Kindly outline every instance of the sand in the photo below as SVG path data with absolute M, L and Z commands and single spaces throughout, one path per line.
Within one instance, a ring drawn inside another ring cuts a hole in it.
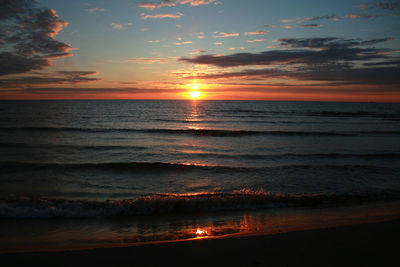
M 187 241 L 118 248 L 104 248 L 76 251 L 5 254 L 0 255 L 1 265 L 6 266 L 400 266 L 399 242 L 400 234 L 400 220 L 385 222 L 292 232 L 282 234 L 225 238 L 220 239 Z

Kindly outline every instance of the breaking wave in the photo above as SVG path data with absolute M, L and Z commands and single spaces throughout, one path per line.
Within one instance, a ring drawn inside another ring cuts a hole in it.
M 125 217 L 164 214 L 187 214 L 203 212 L 246 210 L 303 206 L 334 205 L 346 203 L 351 203 L 377 200 L 377 196 L 367 195 L 325 195 L 321 194 L 305 195 L 296 194 L 290 195 L 278 194 L 260 190 L 255 191 L 248 189 L 242 189 L 227 193 L 208 192 L 198 193 L 193 193 L 175 194 L 163 193 L 140 196 L 134 199 L 116 200 L 109 200 L 101 202 L 92 201 L 74 200 L 36 199 L 26 197 L 17 199 L 0 199 L 0 218 L 16 218 L 20 219 L 29 218 L 61 218 L 116 217 Z M 394 196 L 399 196 L 395 191 Z

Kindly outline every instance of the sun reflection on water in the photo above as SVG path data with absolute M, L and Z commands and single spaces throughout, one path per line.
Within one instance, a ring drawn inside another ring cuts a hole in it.
M 207 231 L 206 230 L 202 230 L 199 228 L 197 228 L 196 233 L 197 236 L 203 236 L 207 235 Z

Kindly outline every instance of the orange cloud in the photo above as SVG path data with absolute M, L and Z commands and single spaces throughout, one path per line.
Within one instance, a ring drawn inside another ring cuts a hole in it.
M 182 42 L 176 42 L 175 45 L 179 45 L 192 44 L 192 41 L 186 41 Z
M 164 58 L 150 57 L 141 57 L 137 58 L 129 59 L 125 60 L 125 62 L 131 62 L 139 64 L 152 64 L 156 63 L 161 64 L 165 64 L 169 62 L 168 59 Z
M 179 12 L 175 13 L 177 14 L 168 13 L 164 14 L 149 14 L 141 13 L 142 18 L 144 19 L 153 18 L 151 19 L 166 18 L 173 18 L 177 19 L 183 16 L 183 14 Z
M 118 24 L 113 22 L 113 23 L 110 24 L 114 29 L 121 30 L 123 29 L 123 25 L 122 24 Z
M 94 7 L 92 8 L 86 10 L 86 11 L 91 14 L 95 12 L 105 12 L 105 9 L 101 8 Z
M 266 39 L 265 38 L 261 38 L 259 39 L 247 40 L 246 42 L 250 43 L 261 42 L 266 41 Z
M 239 33 L 229 33 L 222 32 L 218 33 L 218 35 L 215 35 L 212 37 L 217 38 L 221 38 L 232 37 L 236 37 L 240 35 Z
M 183 5 L 188 4 L 191 6 L 207 5 L 213 3 L 216 5 L 221 4 L 221 2 L 214 0 L 164 0 L 160 2 L 146 2 L 138 4 L 137 3 L 137 7 L 143 8 L 148 10 L 152 10 L 157 9 L 164 7 L 171 7 L 175 6 L 179 4 Z
M 261 31 L 246 32 L 245 31 L 245 35 L 261 35 L 266 34 L 269 32 L 265 30 L 261 30 Z

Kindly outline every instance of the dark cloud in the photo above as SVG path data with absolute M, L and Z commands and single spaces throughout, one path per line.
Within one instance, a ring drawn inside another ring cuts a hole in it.
M 397 2 L 389 2 L 391 3 L 385 2 L 366 3 L 356 6 L 356 7 L 360 9 L 369 9 L 376 8 L 390 10 L 396 10 L 400 8 L 400 1 L 395 1 Z
M 51 65 L 51 59 L 73 55 L 69 52 L 72 48 L 69 44 L 58 41 L 53 37 L 61 30 L 68 25 L 68 22 L 59 19 L 58 15 L 54 10 L 41 8 L 36 7 L 36 1 L 32 0 L 1 0 L 0 17 L 0 42 L 3 50 L 0 54 L 0 75 L 4 75 L 25 73 L 34 70 L 38 70 Z
M 362 64 L 365 66 L 382 66 L 387 65 L 385 66 L 390 65 L 397 65 L 400 69 L 400 59 L 396 59 L 398 60 L 392 60 L 380 62 L 372 62 Z
M 373 84 L 400 85 L 399 66 L 399 59 L 386 55 L 393 50 L 387 49 L 370 47 L 373 45 L 391 40 L 393 38 L 385 38 L 368 40 L 348 39 L 329 37 L 327 38 L 289 38 L 276 40 L 284 50 L 275 50 L 258 53 L 241 53 L 224 56 L 212 55 L 204 55 L 191 58 L 180 58 L 181 61 L 198 64 L 206 64 L 221 67 L 233 67 L 257 65 L 264 65 L 269 67 L 262 69 L 248 69 L 236 71 L 201 74 L 196 75 L 196 79 L 219 79 L 236 78 L 258 80 L 256 79 L 285 78 L 295 80 L 341 84 Z M 195 77 L 184 77 L 190 79 Z M 360 63 L 364 66 L 360 68 Z
M 327 85 L 363 84 L 386 85 L 396 84 L 400 92 L 400 79 L 398 73 L 399 65 L 390 67 L 353 68 L 345 65 L 341 65 L 335 66 L 327 65 L 325 66 L 321 66 L 297 68 L 291 70 L 271 69 L 244 70 L 235 72 L 222 72 L 210 74 L 196 75 L 196 77 L 189 76 L 184 78 L 191 79 L 226 79 L 237 78 L 251 80 L 264 80 L 274 78 L 287 78 L 300 81 L 317 81 L 325 83 Z
M 20 55 L 16 53 L 6 52 L 0 52 L 0 76 L 3 75 L 23 73 L 33 70 L 40 69 L 47 66 L 51 65 L 48 59 L 35 55 L 27 57 L 23 55 Z
M 312 23 L 314 24 L 307 24 L 299 25 L 299 27 L 308 28 L 315 28 L 322 27 L 322 25 L 320 24 L 316 24 Z
M 132 87 L 118 87 L 114 88 L 112 87 L 90 88 L 66 87 L 35 87 L 31 88 L 27 87 L 26 88 L 16 89 L 9 88 L 9 89 L 2 90 L 3 95 L 0 95 L 0 99 L 3 98 L 8 98 L 10 95 L 12 100 L 16 96 L 43 97 L 50 96 L 50 98 L 64 98 L 68 99 L 73 98 L 79 98 L 83 96 L 93 98 L 100 97 L 105 95 L 108 98 L 116 93 L 121 94 L 127 94 L 131 95 L 136 94 L 152 94 L 173 93 L 186 91 L 183 89 L 147 89 Z
M 398 65 L 394 67 L 382 67 L 360 68 L 355 68 L 339 67 L 335 69 L 317 67 L 300 70 L 292 76 L 300 80 L 319 81 L 331 82 L 333 81 L 337 82 L 339 81 L 348 84 L 372 84 L 376 85 L 387 84 L 396 84 L 400 85 L 399 69 Z M 400 92 L 400 86 L 399 89 Z
M 286 65 L 301 64 L 313 65 L 316 64 L 331 64 L 336 62 L 345 61 L 347 62 L 360 60 L 364 61 L 374 59 L 381 59 L 387 57 L 383 53 L 391 50 L 365 47 L 369 42 L 356 39 L 346 39 L 330 37 L 328 38 L 301 38 L 297 39 L 293 38 L 279 39 L 280 47 L 291 48 L 295 48 L 288 50 L 277 50 L 267 51 L 255 54 L 253 53 L 239 53 L 225 56 L 217 55 L 201 55 L 190 58 L 179 58 L 180 61 L 197 64 L 214 65 L 220 67 L 233 67 L 253 65 L 275 65 L 282 64 Z M 373 43 L 377 43 L 385 41 L 390 39 L 376 39 L 368 41 Z
M 382 38 L 378 39 L 373 39 L 360 42 L 361 45 L 371 45 L 384 42 L 394 40 L 394 38 Z
M 122 84 L 129 85 L 133 84 L 137 84 L 137 82 L 126 81 L 123 81 L 119 83 Z
M 234 72 L 220 72 L 209 74 L 198 74 L 195 76 L 185 76 L 185 78 L 191 80 L 195 78 L 200 79 L 218 79 L 239 78 L 249 78 L 254 79 L 254 77 L 270 78 L 277 77 L 283 77 L 287 76 L 288 72 L 283 70 L 272 68 L 268 69 L 245 70 Z
M 361 50 L 358 52 L 370 52 L 375 50 L 377 52 L 383 52 L 385 49 L 377 50 L 379 49 L 363 48 L 358 47 L 366 46 L 389 41 L 394 39 L 392 38 L 385 38 L 365 40 L 355 39 L 348 39 L 332 37 L 327 37 L 325 38 L 286 38 L 278 39 L 277 42 L 280 42 L 280 47 L 299 48 L 303 48 L 325 50 L 339 50 L 343 52 L 346 49 L 351 50 L 356 49 Z
M 369 19 L 373 19 L 378 17 L 393 16 L 397 16 L 393 14 L 374 14 L 365 13 L 361 14 L 355 14 L 335 15 L 326 15 L 310 17 L 299 17 L 291 19 L 284 19 L 280 21 L 284 23 L 289 23 L 294 22 L 298 24 L 299 24 L 316 21 L 321 20 L 328 20 L 339 21 L 345 19 L 364 19 L 368 20 Z
M 55 84 L 74 84 L 99 80 L 98 78 L 86 77 L 97 74 L 97 72 L 91 71 L 59 71 L 55 73 L 45 74 L 38 74 L 27 76 L 19 76 L 12 78 L 0 79 L 0 89 L 13 88 L 22 88 L 28 86 L 46 85 Z
M 392 10 L 396 10 L 400 8 L 400 3 L 398 0 L 397 2 L 387 3 L 380 2 L 376 3 L 376 7 L 382 9 Z
M 336 20 L 340 19 L 340 17 L 336 15 L 324 15 L 322 16 L 317 16 L 308 18 L 301 20 L 301 22 L 310 21 L 322 20 L 327 19 L 331 19 Z

